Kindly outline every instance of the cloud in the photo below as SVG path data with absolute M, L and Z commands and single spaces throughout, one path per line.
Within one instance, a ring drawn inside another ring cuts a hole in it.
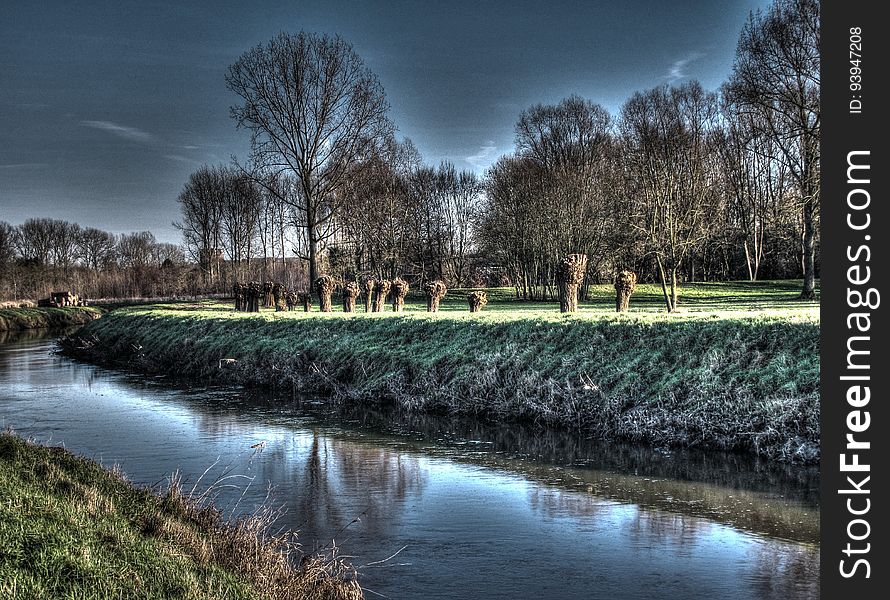
M 496 157 L 497 147 L 493 141 L 489 141 L 480 147 L 477 153 L 466 157 L 465 160 L 477 169 L 482 169 L 490 166 L 493 161 L 491 160 Z
M 127 140 L 145 143 L 149 142 L 154 138 L 151 134 L 134 127 L 120 125 L 109 121 L 93 120 L 82 120 L 79 125 L 105 131 Z
M 39 163 L 33 162 L 31 163 L 14 163 L 0 164 L 0 169 L 38 169 L 47 167 L 49 165 L 46 163 Z
M 193 164 L 197 164 L 197 161 L 187 157 L 181 155 L 175 154 L 164 154 L 164 158 L 175 161 L 180 162 Z
M 701 52 L 693 52 L 685 57 L 674 62 L 669 69 L 665 78 L 669 83 L 673 83 L 679 80 L 687 78 L 687 72 L 686 70 L 689 64 L 705 56 L 705 54 Z

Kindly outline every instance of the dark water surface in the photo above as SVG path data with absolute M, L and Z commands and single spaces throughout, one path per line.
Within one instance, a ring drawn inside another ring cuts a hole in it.
M 467 419 L 419 417 L 391 409 L 366 409 L 259 395 L 234 389 L 177 388 L 165 380 L 106 370 L 55 356 L 52 336 L 31 332 L 0 337 L 0 423 L 44 443 L 57 444 L 110 465 L 118 463 L 136 483 L 156 484 L 177 469 L 193 484 L 212 465 L 197 489 L 226 476 L 215 488 L 218 504 L 238 514 L 267 502 L 286 511 L 275 526 L 298 529 L 306 551 L 334 543 L 357 566 L 367 598 L 591 598 L 618 599 L 647 598 L 782 599 L 818 597 L 818 476 L 817 469 L 770 465 L 734 455 L 663 451 L 594 442 L 569 433 L 484 424 Z

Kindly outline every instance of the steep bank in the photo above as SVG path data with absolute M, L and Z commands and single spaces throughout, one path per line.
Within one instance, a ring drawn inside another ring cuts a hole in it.
M 59 308 L 50 307 L 46 308 L 6 308 L 0 309 L 0 331 L 29 329 L 36 328 L 61 328 L 83 324 L 93 320 L 102 315 L 104 311 L 95 307 L 65 307 Z
M 355 580 L 342 579 L 346 572 L 341 563 L 309 556 L 297 570 L 288 557 L 288 545 L 283 537 L 258 539 L 263 523 L 257 519 L 246 519 L 234 524 L 224 523 L 215 508 L 190 501 L 174 486 L 162 496 L 130 484 L 117 471 L 107 471 L 96 463 L 73 455 L 61 448 L 38 446 L 7 432 L 0 433 L 0 572 L 0 597 L 12 599 L 47 598 L 158 598 L 230 599 L 289 598 L 347 600 L 363 597 Z
M 225 307 L 146 306 L 115 311 L 89 325 L 65 345 L 68 352 L 87 359 L 146 372 L 250 385 L 280 386 L 363 401 L 394 400 L 411 409 L 486 415 L 502 419 L 522 419 L 577 428 L 589 435 L 661 445 L 698 446 L 750 451 L 779 460 L 817 461 L 819 454 L 819 325 L 813 319 L 768 317 L 580 316 L 494 314 L 478 316 L 448 314 L 428 315 L 283 313 L 235 314 Z

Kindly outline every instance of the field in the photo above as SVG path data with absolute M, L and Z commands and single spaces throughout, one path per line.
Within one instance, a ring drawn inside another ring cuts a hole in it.
M 818 318 L 819 301 L 797 301 L 801 287 L 801 280 L 783 280 L 756 282 L 720 282 L 687 284 L 682 288 L 679 306 L 676 316 L 689 315 L 717 315 L 722 318 L 754 314 L 765 316 Z M 509 313 L 513 316 L 540 316 L 558 313 L 558 304 L 554 301 L 523 301 L 516 298 L 513 288 L 486 288 L 489 302 L 483 313 Z M 631 300 L 631 313 L 635 315 L 656 314 L 666 318 L 661 287 L 657 284 L 639 284 Z M 581 315 L 614 314 L 615 302 L 615 290 L 611 284 L 590 285 L 588 299 L 578 304 Z M 448 313 L 468 312 L 466 296 L 471 289 L 450 289 L 439 309 Z M 427 307 L 421 293 L 412 290 L 406 301 L 405 312 L 425 312 Z M 335 295 L 334 312 L 342 312 Z M 363 313 L 360 305 L 357 312 Z
M 629 314 L 615 315 L 605 287 L 576 314 L 560 315 L 555 303 L 510 302 L 497 291 L 483 313 L 473 315 L 462 307 L 460 295 L 454 292 L 439 314 L 427 314 L 420 299 L 411 301 L 404 316 L 388 312 L 369 314 L 283 312 L 235 313 L 229 305 L 213 301 L 121 308 L 86 326 L 79 337 L 66 343 L 68 351 L 84 358 L 149 373 L 168 373 L 175 377 L 273 387 L 363 402 L 393 401 L 413 410 L 473 414 L 501 420 L 517 419 L 575 428 L 591 436 L 669 446 L 696 446 L 748 451 L 783 460 L 817 461 L 819 438 L 819 327 L 817 303 L 795 301 L 796 282 L 750 284 L 715 284 L 691 286 L 684 290 L 685 311 L 669 315 L 659 311 L 657 288 L 645 286 Z
M 227 525 L 214 508 L 184 497 L 176 485 L 162 495 L 130 485 L 119 472 L 107 471 L 94 462 L 74 456 L 60 448 L 50 448 L 29 443 L 6 431 L 0 434 L 0 572 L 0 597 L 9 599 L 56 598 L 100 599 L 125 598 L 158 599 L 178 598 L 203 599 L 253 599 L 266 598 L 349 599 L 362 597 L 356 582 L 342 579 L 346 572 L 341 563 L 310 556 L 299 571 L 289 564 L 285 547 L 274 540 L 258 543 L 257 534 L 263 522 L 251 518 Z

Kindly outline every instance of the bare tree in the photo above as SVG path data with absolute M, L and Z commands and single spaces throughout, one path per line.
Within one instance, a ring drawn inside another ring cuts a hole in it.
M 482 184 L 473 172 L 465 171 L 457 172 L 452 163 L 446 162 L 439 166 L 438 177 L 439 197 L 442 204 L 441 210 L 444 214 L 444 236 L 446 243 L 447 262 L 449 270 L 449 280 L 457 286 L 465 286 L 469 268 L 469 255 L 472 249 L 474 232 L 473 225 L 479 213 Z
M 548 225 L 541 239 L 546 261 L 554 266 L 567 254 L 582 252 L 589 257 L 591 266 L 595 271 L 605 257 L 612 219 L 609 178 L 612 142 L 610 116 L 602 106 L 576 96 L 571 96 L 552 106 L 537 105 L 523 112 L 516 126 L 516 139 L 519 152 L 540 164 Z M 555 270 L 547 267 L 548 286 L 552 287 Z
M 211 284 L 219 279 L 219 263 L 216 258 L 221 247 L 222 196 L 222 180 L 219 168 L 212 168 L 205 165 L 190 175 L 188 180 L 178 198 L 183 219 L 172 224 L 182 232 L 186 247 L 194 259 L 200 266 L 206 284 Z
M 152 233 L 148 231 L 127 234 L 123 234 L 118 241 L 117 251 L 121 267 L 138 269 L 152 265 L 154 257 L 154 248 L 157 244 L 156 239 Z
M 756 280 L 765 257 L 769 231 L 775 224 L 773 207 L 788 197 L 788 183 L 787 168 L 784 161 L 774 159 L 778 151 L 774 139 L 765 133 L 762 124 L 757 123 L 757 114 L 739 109 L 735 104 L 723 102 L 723 126 L 716 141 L 716 150 L 721 162 L 721 172 L 728 209 L 724 228 L 727 232 L 738 231 L 741 238 L 748 278 L 752 281 Z
M 81 227 L 77 224 L 62 220 L 54 220 L 50 220 L 50 230 L 52 241 L 52 251 L 51 255 L 53 264 L 67 272 L 76 260 L 77 248 L 78 243 L 81 233 Z
M 40 218 L 33 218 L 25 221 L 18 229 L 16 240 L 20 254 L 24 259 L 33 261 L 41 265 L 49 265 L 53 250 L 54 238 L 53 231 L 54 227 L 52 219 Z
M 705 223 L 716 180 L 711 149 L 713 144 L 717 113 L 716 95 L 705 92 L 696 81 L 677 87 L 662 86 L 643 93 L 637 93 L 622 107 L 621 128 L 625 144 L 625 162 L 629 179 L 628 189 L 633 195 L 627 215 L 629 226 L 637 230 L 645 240 L 648 254 L 654 257 L 668 312 L 676 310 L 678 299 L 678 275 L 693 248 L 704 239 L 706 232 Z
M 221 226 L 227 252 L 237 279 L 242 266 L 249 268 L 259 229 L 263 198 L 259 185 L 238 170 L 229 168 L 219 168 L 218 173 L 220 194 Z
M 553 274 L 549 268 L 545 254 L 546 243 L 542 236 L 544 224 L 545 202 L 543 184 L 545 173 L 540 163 L 530 158 L 515 155 L 501 157 L 487 172 L 485 182 L 485 198 L 479 232 L 480 241 L 483 249 L 492 259 L 505 266 L 516 289 L 517 296 L 527 299 L 536 297 L 539 286 L 544 285 Z
M 106 267 L 114 260 L 117 241 L 114 235 L 102 230 L 94 228 L 86 228 L 82 232 L 78 240 L 78 255 L 83 264 L 95 273 Z
M 341 216 L 344 241 L 352 245 L 355 256 L 355 272 L 374 276 L 379 279 L 392 279 L 407 270 L 409 249 L 411 245 L 408 216 L 411 212 L 411 199 L 409 185 L 410 175 L 421 166 L 421 157 L 412 142 L 407 139 L 400 142 L 390 135 L 371 156 L 354 165 L 353 173 L 349 177 L 345 192 L 349 208 Z
M 250 129 L 253 135 L 253 162 L 263 174 L 259 181 L 268 181 L 268 175 L 293 177 L 301 193 L 281 198 L 299 209 L 307 238 L 310 282 L 317 278 L 320 244 L 336 230 L 330 226 L 347 197 L 341 192 L 353 163 L 370 155 L 377 143 L 392 131 L 393 127 L 386 115 L 388 108 L 382 86 L 349 44 L 339 38 L 301 32 L 295 35 L 283 33 L 266 44 L 257 46 L 243 54 L 229 69 L 226 79 L 228 87 L 242 99 L 242 103 L 232 107 L 231 112 L 238 125 Z
M 726 88 L 728 95 L 742 107 L 757 114 L 759 123 L 776 144 L 777 155 L 786 165 L 795 182 L 800 198 L 803 224 L 802 247 L 804 284 L 801 296 L 806 299 L 815 298 L 815 254 L 820 182 L 819 146 L 820 134 L 820 6 L 817 0 L 779 0 L 766 12 L 752 14 L 741 34 L 733 74 Z
M 9 263 L 16 257 L 16 241 L 17 233 L 15 228 L 7 222 L 0 220 L 0 268 Z

